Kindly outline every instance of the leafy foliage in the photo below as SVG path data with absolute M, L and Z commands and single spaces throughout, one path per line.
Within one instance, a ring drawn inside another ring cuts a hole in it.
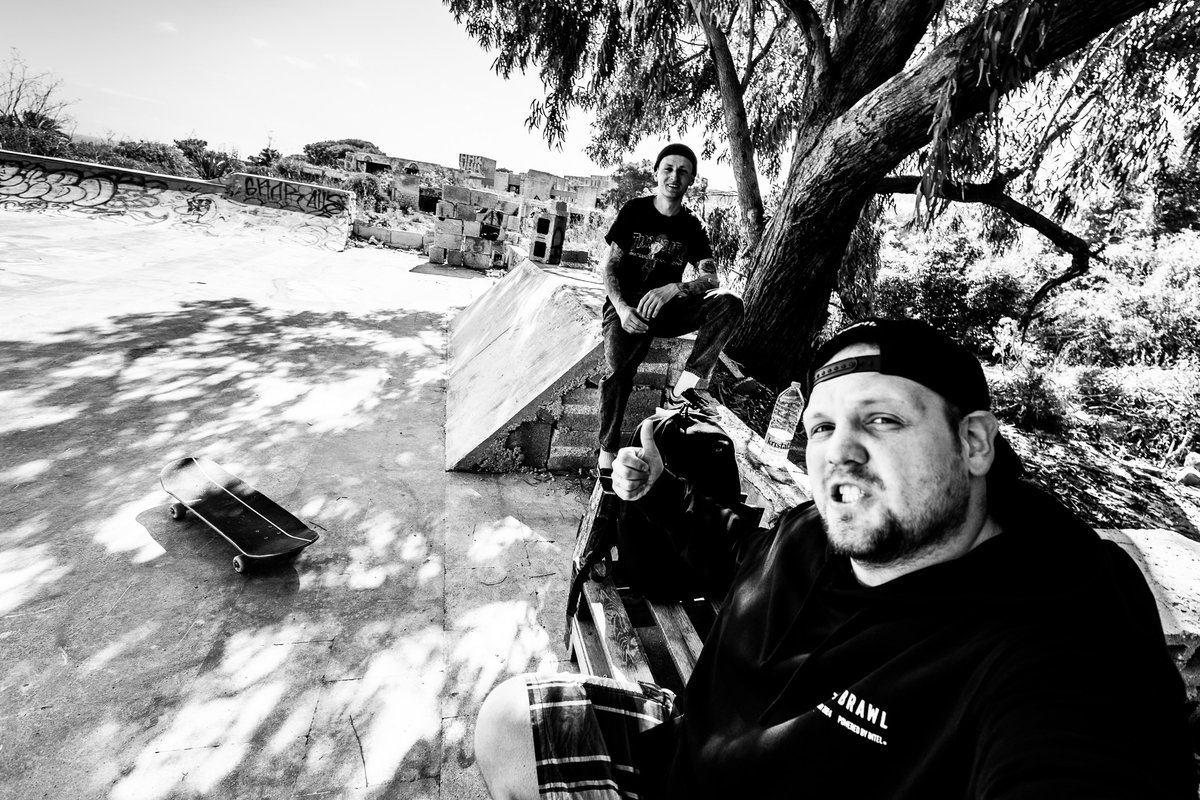
M 910 317 L 924 320 L 971 347 L 980 356 L 989 357 L 994 353 L 998 343 L 995 333 L 1003 319 L 1019 317 L 1028 292 L 1017 277 L 1007 271 L 983 269 L 985 253 L 972 237 L 961 231 L 953 231 L 948 236 L 936 238 L 928 248 L 913 254 L 911 262 L 885 263 L 880 272 L 876 288 L 875 313 L 890 317 Z
M 341 139 L 320 141 L 304 145 L 302 149 L 305 157 L 310 163 L 321 166 L 339 166 L 347 152 L 366 152 L 381 155 L 385 155 L 377 146 L 367 140 L 359 139 Z
M 648 159 L 636 163 L 628 162 L 621 165 L 611 175 L 616 185 L 600 197 L 601 207 L 618 210 L 631 199 L 644 195 L 656 185 L 652 162 Z

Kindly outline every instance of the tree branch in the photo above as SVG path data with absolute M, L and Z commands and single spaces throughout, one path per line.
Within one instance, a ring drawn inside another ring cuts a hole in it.
M 798 25 L 809 47 L 813 88 L 822 94 L 832 58 L 830 42 L 822 21 L 816 10 L 808 0 L 778 0 Z
M 1102 261 L 1102 256 L 1080 237 L 1068 231 L 1057 223 L 1005 193 L 1004 181 L 996 180 L 985 184 L 971 184 L 946 181 L 933 189 L 935 196 L 957 202 L 986 204 L 1004 211 L 1015 221 L 1035 230 L 1072 257 L 1071 266 L 1062 273 L 1047 280 L 1033 293 L 1019 322 L 1019 330 L 1024 335 L 1038 307 L 1053 290 L 1088 272 L 1092 257 Z M 921 176 L 887 176 L 876 185 L 875 194 L 914 194 L 921 183 Z
M 747 91 L 753 75 L 758 65 L 769 52 L 773 46 L 781 29 L 786 21 L 786 18 L 780 18 L 772 30 L 759 53 L 748 61 L 746 70 L 741 82 L 741 87 L 744 94 Z

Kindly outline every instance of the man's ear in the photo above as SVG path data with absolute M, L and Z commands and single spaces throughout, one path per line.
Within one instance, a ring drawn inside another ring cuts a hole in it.
M 994 443 L 998 430 L 998 423 L 992 412 L 981 410 L 965 415 L 960 426 L 960 432 L 966 445 L 966 458 L 969 474 L 978 477 L 986 476 L 991 467 L 995 457 Z

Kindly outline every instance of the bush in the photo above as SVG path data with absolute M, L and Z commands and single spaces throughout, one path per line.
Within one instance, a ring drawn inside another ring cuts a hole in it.
M 355 173 L 345 183 L 345 188 L 354 192 L 358 199 L 360 211 L 369 212 L 377 212 L 388 203 L 387 196 L 382 193 L 379 181 L 375 176 L 365 173 Z
M 0 124 L 0 149 L 4 149 L 36 155 L 63 158 L 72 158 L 71 141 L 66 135 L 53 130 L 34 128 L 4 124 Z
M 984 255 L 983 250 L 966 236 L 953 235 L 917 257 L 917 264 L 908 269 L 892 264 L 881 269 L 876 285 L 876 313 L 881 316 L 910 317 L 924 320 L 965 344 L 981 357 L 992 358 L 997 348 L 996 330 L 1003 318 L 1015 318 L 1021 315 L 1028 292 L 1020 280 L 1010 272 L 978 266 Z
M 185 177 L 197 177 L 197 172 L 189 162 L 182 150 L 176 146 L 162 143 L 141 140 L 139 141 L 120 141 L 113 146 L 112 151 L 114 155 L 146 166 L 140 168 L 148 171 Z
M 1026 431 L 1043 431 L 1053 433 L 1063 433 L 1068 427 L 1067 406 L 1063 398 L 1046 376 L 1044 368 L 1031 361 L 1026 361 L 1017 371 L 991 377 L 990 382 L 993 398 L 993 407 L 998 418 Z
M 1200 257 L 1200 234 L 1190 232 L 1176 236 L 1155 250 L 1142 245 L 1119 248 L 1110 259 L 1110 268 L 1099 275 L 1107 280 L 1068 288 L 1048 304 L 1048 320 L 1035 331 L 1043 347 L 1057 350 L 1066 364 L 1108 367 L 1138 364 L 1165 367 L 1200 358 Z

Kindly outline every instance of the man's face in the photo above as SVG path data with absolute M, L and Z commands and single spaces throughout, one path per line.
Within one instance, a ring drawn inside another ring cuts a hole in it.
M 661 160 L 656 171 L 657 189 L 658 194 L 668 199 L 682 199 L 689 188 L 695 180 L 695 173 L 691 160 L 681 155 L 668 155 Z
M 850 373 L 816 384 L 803 418 L 808 437 L 807 462 L 816 505 L 834 551 L 870 564 L 886 564 L 929 548 L 950 538 L 966 522 L 971 488 L 961 439 L 948 423 L 947 407 L 940 395 L 909 379 L 872 372 Z M 854 345 L 841 350 L 827 364 L 852 357 L 879 353 L 874 345 Z

